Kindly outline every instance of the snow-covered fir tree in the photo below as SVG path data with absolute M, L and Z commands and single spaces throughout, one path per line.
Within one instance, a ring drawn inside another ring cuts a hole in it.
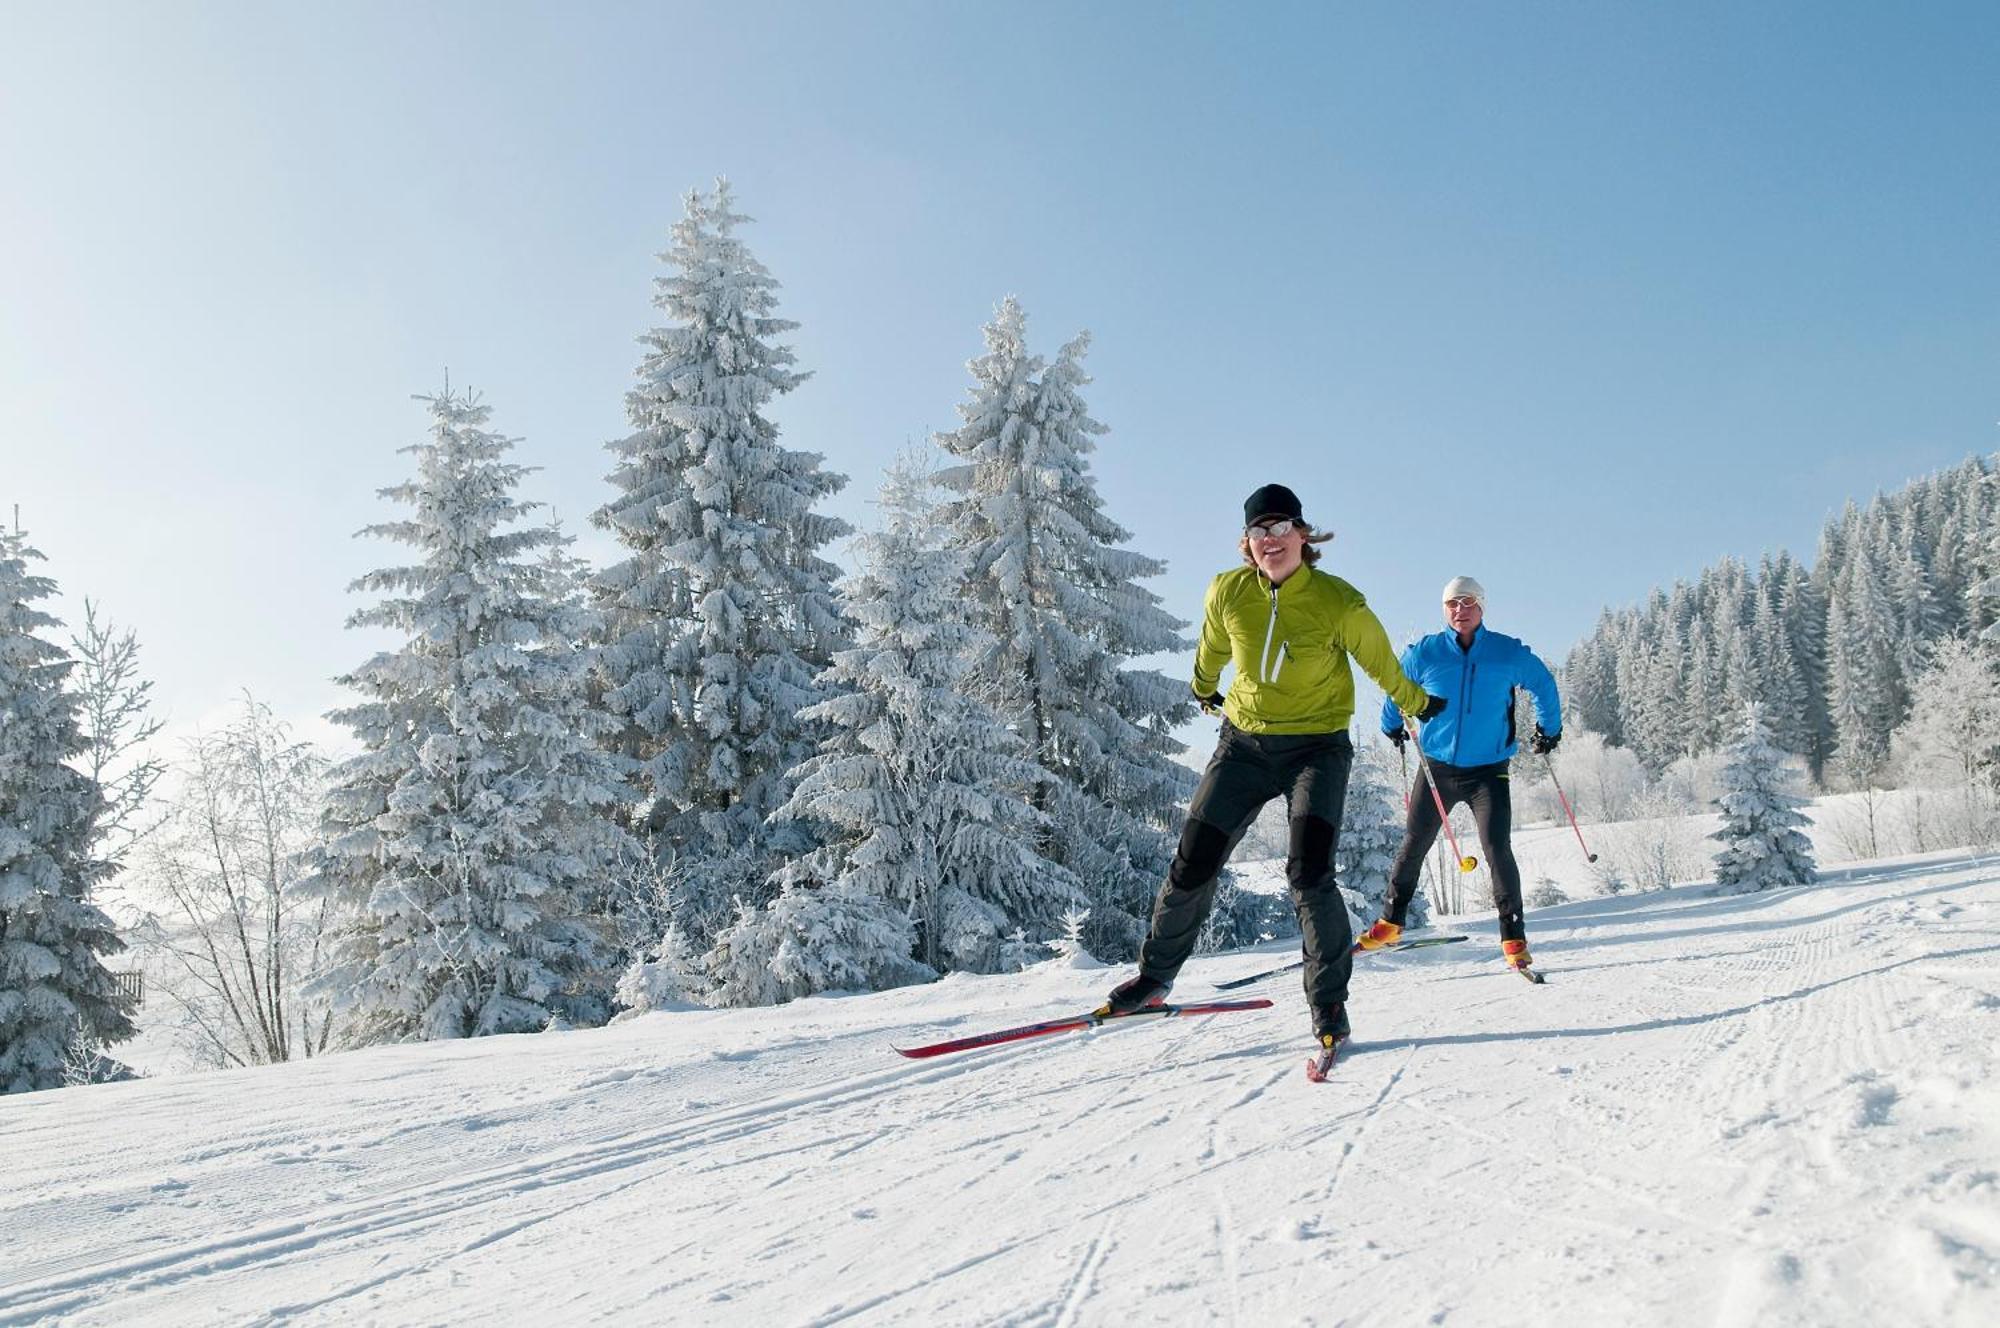
M 1164 563 L 1117 546 L 1131 536 L 1104 512 L 1087 461 L 1105 427 L 1091 418 L 1083 400 L 1085 336 L 1068 343 L 1047 369 L 1025 344 L 1025 317 L 1010 297 L 985 329 L 986 352 L 968 364 L 974 382 L 960 428 L 935 439 L 958 464 L 940 472 L 940 481 L 957 495 L 939 511 L 947 543 L 966 557 L 969 620 L 989 635 L 967 684 L 1028 742 L 1029 756 L 1056 778 L 1035 796 L 1051 823 L 1040 850 L 1080 879 L 1092 910 L 1090 945 L 1105 959 L 1130 958 L 1142 938 L 1154 893 L 1172 858 L 1174 830 L 1195 776 L 1170 758 L 1180 750 L 1171 727 L 1193 714 L 1187 687 L 1155 671 L 1125 667 L 1136 656 L 1187 649 L 1182 627 L 1138 581 L 1161 573 Z
M 819 682 L 831 695 L 806 715 L 829 730 L 817 754 L 795 770 L 796 788 L 778 819 L 804 821 L 816 829 L 822 846 L 780 872 L 783 894 L 767 908 L 747 915 L 716 947 L 729 958 L 725 987 L 733 998 L 773 993 L 785 999 L 836 985 L 882 987 L 954 970 L 997 971 L 1013 931 L 1052 935 L 1082 896 L 1072 873 L 1036 853 L 1048 821 L 1028 800 L 1050 777 L 1027 757 L 1023 742 L 960 685 L 986 634 L 964 622 L 962 554 L 935 546 L 933 488 L 919 460 L 905 457 L 890 473 L 880 494 L 884 528 L 855 542 L 863 569 L 840 586 L 847 611 L 860 626 L 854 646 L 839 652 Z M 764 955 L 782 971 L 767 974 Z
M 1996 465 L 1991 472 L 1979 476 L 1974 490 L 1979 497 L 1962 529 L 1973 550 L 1965 559 L 1967 584 L 1965 602 L 1969 612 L 1969 625 L 1983 641 L 2000 642 L 2000 458 L 1996 458 Z
M 125 949 L 109 917 L 91 901 L 92 890 L 112 868 L 93 852 L 92 828 L 104 800 L 98 786 L 74 767 L 90 744 L 79 723 L 77 698 L 65 686 L 74 662 L 64 650 L 36 634 L 60 624 L 35 604 L 55 592 L 54 581 L 30 571 L 29 563 L 43 558 L 19 532 L 0 531 L 0 1094 L 62 1086 L 68 1063 L 99 1059 L 97 1048 L 132 1036 L 128 1004 L 118 993 L 103 958 Z
M 1797 793 L 1798 775 L 1786 754 L 1773 745 L 1758 705 L 1745 706 L 1738 738 L 1728 750 L 1722 777 L 1724 791 L 1716 803 L 1722 814 L 1722 827 L 1710 837 L 1722 843 L 1715 865 L 1717 888 L 1734 893 L 1812 884 L 1817 877 L 1811 844 L 1800 828 L 1808 823 L 1800 809 L 1806 801 Z
M 515 441 L 487 431 L 490 407 L 450 392 L 428 399 L 429 438 L 407 449 L 417 460 L 416 478 L 381 492 L 410 514 L 363 531 L 411 547 L 417 561 L 368 574 L 352 587 L 383 597 L 351 617 L 350 625 L 391 629 L 405 639 L 339 680 L 366 699 L 331 716 L 351 728 L 365 750 L 334 770 L 322 823 L 328 840 L 308 890 L 331 897 L 342 913 L 329 970 L 316 987 L 339 1001 L 363 1040 L 444 1038 L 541 1029 L 554 1018 L 590 1023 L 607 1016 L 613 971 L 599 899 L 605 877 L 627 845 L 611 815 L 626 792 L 602 743 L 613 723 L 588 705 L 589 655 L 578 643 L 593 626 L 562 561 L 548 554 L 563 538 L 552 526 L 521 524 L 537 506 L 512 496 L 527 469 L 507 459 Z
M 1352 912 L 1364 927 L 1387 914 L 1389 895 L 1389 875 L 1403 838 L 1406 817 L 1404 785 L 1386 742 L 1358 743 L 1349 776 L 1336 861 L 1337 877 Z M 1430 925 L 1431 909 L 1425 893 L 1420 887 L 1408 910 L 1405 926 L 1412 929 Z
M 1895 612 L 1876 565 L 1865 549 L 1855 551 L 1829 602 L 1827 625 L 1827 699 L 1835 733 L 1835 758 L 1849 785 L 1867 788 L 1879 778 L 1888 756 L 1890 734 L 1906 712 L 1905 684 L 1898 659 Z
M 777 858 L 810 846 L 766 826 L 767 816 L 785 801 L 785 774 L 813 752 L 816 735 L 801 713 L 822 698 L 815 681 L 847 633 L 832 588 L 838 570 L 817 552 L 850 528 L 813 508 L 846 484 L 813 453 L 786 449 L 765 408 L 803 381 L 791 351 L 774 340 L 797 325 L 775 316 L 777 282 L 741 241 L 729 186 L 720 180 L 712 194 L 689 193 L 653 302 L 672 321 L 641 339 L 648 348 L 626 406 L 635 433 L 608 446 L 618 461 L 609 479 L 619 493 L 591 518 L 630 552 L 595 581 L 609 642 L 603 654 L 604 703 L 623 723 L 618 745 L 646 802 L 638 826 L 677 875 L 676 921 L 698 947 L 731 921 L 736 897 L 757 906 Z

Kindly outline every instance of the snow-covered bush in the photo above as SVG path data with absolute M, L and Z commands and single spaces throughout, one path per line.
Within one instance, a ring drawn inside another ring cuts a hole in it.
M 707 976 L 681 928 L 670 922 L 657 944 L 632 962 L 620 977 L 614 996 L 623 1009 L 618 1019 L 642 1013 L 700 1008 L 699 996 L 707 989 Z
M 911 921 L 901 910 L 845 880 L 826 885 L 789 884 L 764 907 L 740 906 L 737 922 L 719 935 L 709 957 L 712 991 L 721 1002 L 732 1005 L 773 1004 L 823 992 L 880 990 L 935 978 L 935 971 L 911 958 L 914 939 Z
M 1569 896 L 1563 891 L 1552 877 L 1544 875 L 1538 878 L 1536 882 L 1526 893 L 1524 901 L 1527 907 L 1531 909 L 1547 908 L 1570 902 Z
M 1996 774 L 2000 774 L 2000 650 L 1984 642 L 1949 638 L 1938 643 L 1913 687 L 1913 707 L 1909 718 L 1891 737 L 1894 766 L 1908 783 L 1949 792 L 1949 796 L 1930 808 L 1931 821 L 1917 823 L 1915 838 L 1929 840 L 1938 847 L 1987 842 L 1996 828 Z
M 1086 908 L 1072 907 L 1064 912 L 1061 921 L 1061 929 L 1055 937 L 1046 942 L 1049 949 L 1068 967 L 1092 969 L 1104 966 L 1089 951 L 1084 939 L 1090 911 Z

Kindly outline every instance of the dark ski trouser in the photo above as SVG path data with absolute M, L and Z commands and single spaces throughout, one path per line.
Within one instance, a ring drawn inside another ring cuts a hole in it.
M 1447 812 L 1462 802 L 1470 807 L 1493 884 L 1493 900 L 1499 916 L 1499 933 L 1502 940 L 1525 939 L 1519 870 L 1511 848 L 1511 794 L 1507 763 L 1461 768 L 1431 760 L 1429 766 Z M 1391 888 L 1387 919 L 1400 926 L 1404 922 L 1417 885 L 1423 861 L 1442 829 L 1438 811 L 1420 771 L 1409 793 L 1405 836 L 1390 873 Z
M 1260 735 L 1243 732 L 1225 721 L 1218 744 L 1193 798 L 1176 855 L 1155 903 L 1150 933 L 1140 952 L 1140 972 L 1169 983 L 1192 953 L 1199 931 L 1211 908 L 1217 879 L 1232 850 L 1266 803 L 1279 796 L 1287 797 L 1290 828 L 1287 874 L 1303 938 L 1306 996 L 1315 1007 L 1345 1001 L 1352 967 L 1352 928 L 1332 870 L 1353 753 L 1349 734 Z

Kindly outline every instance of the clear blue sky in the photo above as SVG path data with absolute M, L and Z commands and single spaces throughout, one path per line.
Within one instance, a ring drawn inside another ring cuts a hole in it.
M 1232 553 L 1244 493 L 1280 479 L 1338 536 L 1327 565 L 1366 591 L 1397 638 L 1432 627 L 1440 584 L 1465 571 L 1489 586 L 1489 621 L 1559 659 L 1601 612 L 1725 555 L 1810 546 L 1829 511 L 2000 442 L 2000 5 L 1979 4 L 620 4 L 0 5 L 0 503 L 16 503 L 76 616 L 86 593 L 140 634 L 163 701 L 183 725 L 249 688 L 290 716 L 312 716 L 342 699 L 330 680 L 377 644 L 343 627 L 351 578 L 397 555 L 351 532 L 389 513 L 373 491 L 403 478 L 423 417 L 409 396 L 451 382 L 481 388 L 573 531 L 600 503 L 662 248 L 685 189 L 730 176 L 814 378 L 779 408 L 787 439 L 853 479 L 836 508 L 858 523 L 892 454 L 953 423 L 981 326 L 1001 296 L 1019 295 L 1040 350 L 1091 328 L 1101 491 L 1140 549 L 1172 563 L 1155 587 L 1183 618 Z

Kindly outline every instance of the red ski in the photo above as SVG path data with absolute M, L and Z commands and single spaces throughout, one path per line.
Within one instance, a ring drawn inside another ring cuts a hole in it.
M 1273 1002 L 1267 998 L 1243 1000 L 1149 1006 L 1121 1015 L 1108 1015 L 1095 1012 L 964 1037 L 912 1048 L 894 1048 L 901 1056 L 920 1059 L 1067 1032 L 1090 1029 L 1109 1023 L 1152 1017 L 1190 1016 L 1268 1008 Z

